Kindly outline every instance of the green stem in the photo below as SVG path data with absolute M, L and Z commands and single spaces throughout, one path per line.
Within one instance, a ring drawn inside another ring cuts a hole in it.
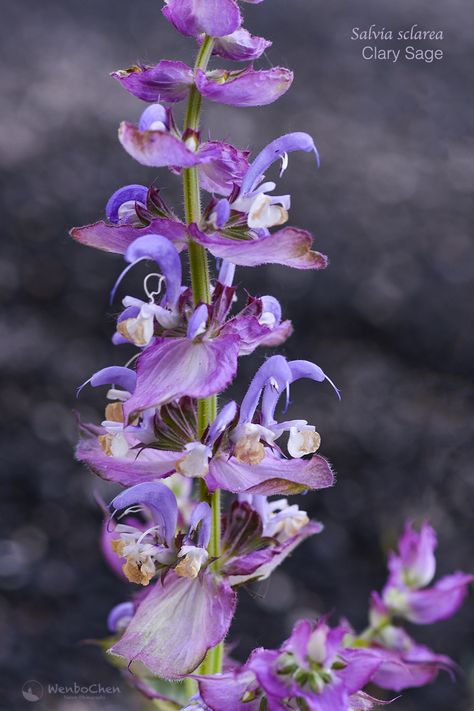
M 200 245 L 191 241 L 188 248 L 194 304 L 211 302 L 210 286 L 209 269 L 206 250 Z M 183 182 L 185 213 L 186 224 L 201 222 L 201 207 L 198 167 L 183 169 Z M 212 521 L 211 536 L 209 546 L 209 554 L 211 558 L 220 556 L 220 541 L 221 537 L 220 522 L 220 491 L 215 491 L 211 496 L 204 482 L 201 482 L 200 493 L 200 499 L 210 503 L 212 511 Z M 198 132 L 200 123 L 201 107 L 202 98 L 194 85 L 190 90 L 186 111 L 183 132 L 188 131 Z M 215 419 L 217 411 L 217 399 L 215 395 L 198 401 L 198 436 L 202 435 L 209 423 Z M 201 673 L 212 674 L 222 671 L 223 647 L 222 643 L 210 650 L 200 669 Z M 212 37 L 205 37 L 197 57 L 194 69 L 205 71 L 212 53 L 214 41 Z

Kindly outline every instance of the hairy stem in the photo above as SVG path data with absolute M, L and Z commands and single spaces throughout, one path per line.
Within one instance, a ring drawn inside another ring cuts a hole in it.
M 206 250 L 200 245 L 191 241 L 188 248 L 194 303 L 210 303 L 210 284 L 208 260 Z M 185 218 L 187 223 L 199 223 L 201 216 L 201 206 L 198 167 L 183 169 L 183 183 L 185 210 Z M 209 502 L 212 509 L 212 525 L 209 552 L 210 557 L 217 557 L 220 553 L 220 492 L 216 491 L 210 495 L 203 481 L 200 490 L 201 499 Z M 194 85 L 190 90 L 186 111 L 184 126 L 184 131 L 190 130 L 198 133 L 201 111 L 201 96 Z M 217 399 L 215 395 L 198 401 L 198 433 L 200 437 L 210 422 L 214 420 L 217 412 Z M 205 661 L 201 667 L 201 673 L 219 673 L 222 669 L 223 648 L 221 644 L 210 651 Z M 206 37 L 202 44 L 195 63 L 195 71 L 199 69 L 205 71 L 211 55 L 214 41 L 211 37 Z

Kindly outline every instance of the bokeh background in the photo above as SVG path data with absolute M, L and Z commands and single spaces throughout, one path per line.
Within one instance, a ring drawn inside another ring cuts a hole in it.
M 336 489 L 303 498 L 301 504 L 326 524 L 326 532 L 301 547 L 269 583 L 242 593 L 232 635 L 241 660 L 255 644 L 278 645 L 297 617 L 331 611 L 359 626 L 365 625 L 368 595 L 385 581 L 385 554 L 407 519 L 429 518 L 439 532 L 439 573 L 472 568 L 472 395 L 473 330 L 469 320 L 472 303 L 473 258 L 468 228 L 473 184 L 471 73 L 473 62 L 473 17 L 469 0 L 348 1 L 270 0 L 260 6 L 245 5 L 248 28 L 275 41 L 260 66 L 287 65 L 297 72 L 292 90 L 274 106 L 254 110 L 207 105 L 205 121 L 213 135 L 256 150 L 285 131 L 306 130 L 315 135 L 323 161 L 318 173 L 308 155 L 294 155 L 280 188 L 293 194 L 292 223 L 314 231 L 317 248 L 330 255 L 331 265 L 324 273 L 303 273 L 276 267 L 239 271 L 238 278 L 251 292 L 277 294 L 297 328 L 284 354 L 316 360 L 343 389 L 341 404 L 326 385 L 295 385 L 291 413 L 316 423 L 323 439 L 322 452 L 331 459 L 339 475 Z M 108 306 L 108 292 L 122 265 L 120 259 L 72 244 L 67 228 L 101 217 L 107 197 L 121 184 L 157 180 L 170 201 L 182 202 L 176 177 L 143 168 L 127 157 L 115 138 L 120 119 L 135 120 L 143 107 L 107 76 L 109 72 L 140 60 L 153 63 L 164 57 L 191 61 L 194 43 L 178 36 L 160 15 L 160 1 L 24 0 L 3 7 L 0 142 L 3 168 L 0 290 L 2 297 L 0 356 L 3 381 L 0 393 L 4 437 L 0 452 L 4 482 L 1 499 L 0 616 L 1 711 L 28 708 L 19 691 L 26 680 L 64 684 L 119 683 L 121 692 L 101 701 L 44 698 L 37 708 L 76 710 L 139 708 L 118 673 L 83 639 L 104 637 L 107 611 L 128 594 L 104 565 L 96 544 L 101 518 L 92 494 L 98 490 L 109 499 L 113 493 L 73 461 L 75 388 L 95 370 L 125 357 L 110 345 L 114 310 Z M 451 656 L 465 669 L 454 685 L 445 674 L 429 688 L 405 693 L 396 706 L 401 711 L 466 711 L 474 709 L 473 607 L 468 601 L 454 620 L 415 630 L 418 639 Z M 352 27 L 366 28 L 371 24 L 396 30 L 418 25 L 445 32 L 444 42 L 420 44 L 442 48 L 446 58 L 434 64 L 367 62 L 359 56 L 364 43 L 349 40 Z M 78 405 L 85 419 L 100 419 L 103 393 L 88 391 Z M 241 389 L 265 355 L 257 353 L 242 364 Z

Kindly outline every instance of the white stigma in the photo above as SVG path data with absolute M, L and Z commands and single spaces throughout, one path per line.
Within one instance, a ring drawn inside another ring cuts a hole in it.
M 252 202 L 248 215 L 247 223 L 250 228 L 268 228 L 283 224 L 288 220 L 288 212 L 283 206 L 272 204 L 271 198 L 263 193 L 259 193 Z
M 181 559 L 175 569 L 176 574 L 182 577 L 195 578 L 197 577 L 203 565 L 207 562 L 208 556 L 208 552 L 203 548 L 190 545 L 183 545 L 179 552 L 177 557 Z
M 287 448 L 291 457 L 296 458 L 301 458 L 302 456 L 316 452 L 319 448 L 321 443 L 321 438 L 318 432 L 315 431 L 315 427 L 311 425 L 303 424 L 305 425 L 293 426 L 290 429 L 290 433 Z
M 200 442 L 193 442 L 186 445 L 185 448 L 186 454 L 176 463 L 176 468 L 179 473 L 185 476 L 193 478 L 203 478 L 208 473 L 209 467 L 209 460 L 211 452 L 208 447 Z

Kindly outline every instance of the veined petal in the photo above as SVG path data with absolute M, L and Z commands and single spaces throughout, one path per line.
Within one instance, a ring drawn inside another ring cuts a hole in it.
M 214 43 L 213 54 L 223 58 L 235 61 L 251 61 L 259 58 L 273 43 L 261 37 L 251 35 L 246 29 L 240 27 L 231 34 L 217 38 Z
M 138 65 L 112 73 L 112 77 L 119 81 L 122 86 L 130 93 L 136 97 L 148 102 L 177 102 L 185 99 L 193 82 L 193 73 L 191 68 L 182 62 L 178 61 L 163 60 L 154 66 Z
M 76 458 L 88 465 L 93 472 L 105 480 L 115 482 L 125 486 L 131 486 L 140 482 L 151 481 L 162 478 L 176 471 L 176 463 L 182 456 L 182 452 L 163 451 L 149 448 L 138 450 L 131 449 L 125 457 L 108 456 L 103 450 L 96 436 L 84 429 L 81 433 L 81 438 L 76 450 Z
M 196 74 L 195 82 L 200 94 L 212 101 L 239 107 L 260 106 L 267 105 L 274 102 L 289 89 L 293 80 L 293 74 L 289 69 L 277 67 L 267 70 L 254 71 L 251 66 L 241 72 L 228 72 L 224 70 L 218 70 L 206 74 L 199 69 Z
M 70 235 L 79 243 L 112 253 L 124 254 L 134 240 L 144 235 L 157 233 L 163 235 L 173 243 L 178 251 L 182 250 L 187 241 L 186 225 L 178 221 L 162 218 L 155 218 L 149 225 L 142 227 L 136 227 L 129 225 L 116 225 L 101 221 L 81 227 L 71 228 Z
M 211 491 L 220 488 L 236 493 L 259 493 L 268 495 L 279 494 L 300 493 L 308 489 L 320 489 L 329 487 L 334 484 L 334 475 L 328 462 L 317 454 L 308 460 L 296 459 L 281 459 L 273 455 L 267 454 L 260 464 L 252 465 L 241 463 L 234 457 L 229 458 L 223 455 L 211 460 L 206 482 Z
M 182 140 L 168 132 L 164 131 L 150 130 L 140 131 L 136 125 L 128 122 L 122 122 L 119 128 L 119 140 L 129 155 L 143 165 L 151 167 L 164 167 L 168 166 L 185 167 L 192 167 L 202 162 L 198 152 L 191 151 Z
M 191 231 L 193 239 L 203 245 L 216 257 L 221 258 L 240 266 L 254 267 L 263 264 L 278 264 L 298 269 L 324 269 L 328 264 L 328 258 L 319 252 L 311 250 L 313 238 L 307 231 L 291 227 L 285 228 L 274 233 L 263 235 L 254 239 L 244 240 L 231 239 L 217 233 L 205 234 L 199 231 L 197 227 L 193 225 Z
M 203 33 L 213 37 L 219 37 L 230 34 L 236 30 L 241 24 L 241 16 L 237 3 L 233 0 L 166 0 L 166 5 L 162 11 L 165 16 L 182 35 L 196 37 Z
M 140 661 L 154 674 L 167 679 L 175 679 L 194 671 L 204 658 L 208 650 L 220 642 L 226 636 L 235 608 L 236 596 L 228 584 L 209 574 L 194 579 L 180 577 L 171 572 L 165 579 L 164 583 L 158 582 L 140 604 L 124 635 L 110 650 L 112 654 L 122 656 L 129 662 Z
M 158 339 L 142 353 L 137 362 L 137 385 L 133 396 L 125 403 L 124 412 L 128 419 L 132 413 L 163 404 L 183 396 L 203 398 L 224 390 L 234 377 L 237 367 L 237 359 L 239 347 L 239 338 L 233 334 L 205 341 L 195 342 L 186 338 Z

